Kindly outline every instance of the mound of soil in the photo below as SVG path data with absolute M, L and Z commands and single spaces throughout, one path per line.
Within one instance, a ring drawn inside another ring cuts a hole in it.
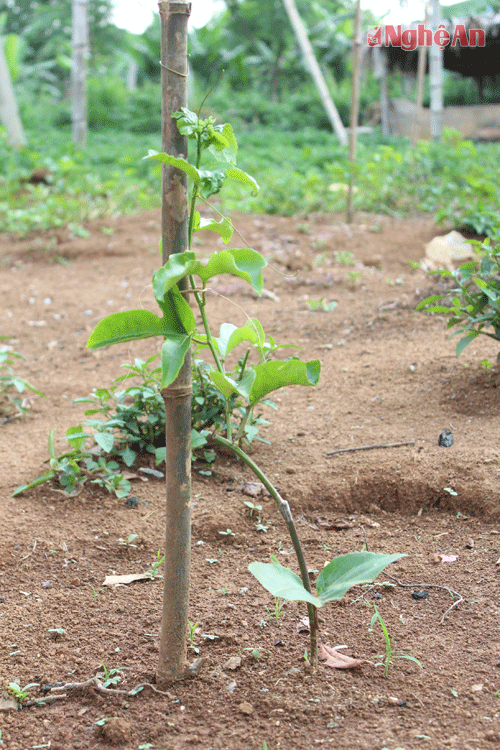
M 84 345 L 96 322 L 109 312 L 138 308 L 155 309 L 150 277 L 158 264 L 159 212 L 86 224 L 90 236 L 80 239 L 61 229 L 20 240 L 0 236 L 1 335 L 13 336 L 13 347 L 28 357 L 16 370 L 46 395 L 29 396 L 30 415 L 1 424 L 0 523 L 0 690 L 10 683 L 67 686 L 58 701 L 42 703 L 48 688 L 27 691 L 41 704 L 15 711 L 6 693 L 0 700 L 1 740 L 9 750 L 43 747 L 61 750 L 107 746 L 218 750 L 331 748 L 476 750 L 500 744 L 500 655 L 498 643 L 499 499 L 498 372 L 481 367 L 481 360 L 495 361 L 499 346 L 487 338 L 475 340 L 457 360 L 443 319 L 413 312 L 418 302 L 439 287 L 439 281 L 409 264 L 423 258 L 424 244 L 440 231 L 425 217 L 401 220 L 362 214 L 348 227 L 340 216 L 312 216 L 308 220 L 246 215 L 233 220 L 243 238 L 232 246 L 252 246 L 266 255 L 265 294 L 259 299 L 237 278 L 216 279 L 209 310 L 216 332 L 221 321 L 243 324 L 247 316 L 258 318 L 277 342 L 299 344 L 302 358 L 322 360 L 322 374 L 317 388 L 290 388 L 274 397 L 279 411 L 262 407 L 271 424 L 260 431 L 269 444 L 254 442 L 253 456 L 291 505 L 313 577 L 333 556 L 362 549 L 408 555 L 382 573 L 377 586 L 353 588 L 342 601 L 322 608 L 321 643 L 368 662 L 347 671 L 322 664 L 314 671 L 303 657 L 309 646 L 304 605 L 285 602 L 280 610 L 247 570 L 248 563 L 275 555 L 297 570 L 286 529 L 270 497 L 258 496 L 261 531 L 245 505 L 253 478 L 241 463 L 221 454 L 210 477 L 193 467 L 192 569 L 190 620 L 195 626 L 189 655 L 207 658 L 198 675 L 160 694 L 146 686 L 138 695 L 102 693 L 89 678 L 116 669 L 114 688 L 129 691 L 140 683 L 154 684 L 163 591 L 161 578 L 113 588 L 103 586 L 107 574 L 144 574 L 164 544 L 165 492 L 163 481 L 146 476 L 132 484 L 139 503 L 132 507 L 88 483 L 78 497 L 68 498 L 50 483 L 12 499 L 13 489 L 44 473 L 49 430 L 56 430 L 56 450 L 64 452 L 66 428 L 83 422 L 83 406 L 70 403 L 123 374 L 120 365 L 158 352 L 156 339 L 90 352 Z M 384 678 L 385 643 L 379 623 L 369 627 L 376 603 L 393 640 L 394 657 Z M 216 236 L 206 232 L 196 249 L 207 254 L 218 247 Z M 438 444 L 444 429 L 453 433 L 452 446 Z M 416 657 L 421 665 L 397 657 L 399 651 Z M 135 548 L 118 543 L 136 533 Z

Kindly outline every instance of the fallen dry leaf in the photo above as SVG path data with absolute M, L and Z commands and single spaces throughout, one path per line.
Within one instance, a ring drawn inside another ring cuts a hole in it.
M 319 649 L 318 655 L 318 659 L 325 662 L 325 666 L 337 669 L 348 669 L 357 667 L 363 664 L 368 664 L 373 665 L 373 662 L 366 660 L 353 658 L 339 653 L 338 649 L 347 647 L 345 646 L 338 646 L 334 648 L 326 646 L 322 644 Z
M 138 581 L 149 580 L 153 580 L 152 577 L 144 574 L 130 574 L 126 575 L 111 575 L 106 577 L 103 583 L 104 586 L 111 586 L 126 585 Z
M 310 629 L 309 617 L 303 617 L 298 623 L 296 627 L 297 633 L 309 633 Z
M 436 564 L 454 562 L 458 559 L 458 556 L 454 555 L 434 554 L 433 557 L 433 562 Z

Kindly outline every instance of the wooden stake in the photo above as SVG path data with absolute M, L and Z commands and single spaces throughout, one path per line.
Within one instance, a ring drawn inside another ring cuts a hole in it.
M 166 532 L 163 606 L 160 638 L 159 661 L 156 675 L 157 685 L 162 688 L 191 674 L 187 664 L 187 646 L 190 562 L 191 550 L 191 444 L 191 356 L 189 351 L 177 378 L 162 394 L 165 402 L 166 428 Z M 187 25 L 192 5 L 187 2 L 170 2 L 166 0 L 159 3 L 161 31 L 162 150 L 170 155 L 187 157 L 187 138 L 180 135 L 172 114 L 187 105 Z M 188 248 L 188 212 L 187 175 L 167 165 L 162 165 L 162 246 L 163 264 L 174 253 L 185 252 Z M 187 289 L 187 285 L 178 284 L 180 289 Z

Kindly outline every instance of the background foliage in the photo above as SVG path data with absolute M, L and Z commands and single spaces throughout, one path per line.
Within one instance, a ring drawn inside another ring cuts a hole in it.
M 89 145 L 84 152 L 71 145 L 69 92 L 71 25 L 71 0 L 0 0 L 0 42 L 4 47 L 30 146 L 13 152 L 0 131 L 0 205 L 3 230 L 20 233 L 159 205 L 159 167 L 142 159 L 149 148 L 160 149 L 160 24 L 157 16 L 143 34 L 132 34 L 111 24 L 112 0 L 90 0 L 90 52 L 88 85 Z M 232 186 L 225 199 L 228 211 L 241 204 L 245 210 L 285 214 L 344 209 L 344 195 L 330 190 L 330 184 L 346 182 L 349 173 L 346 153 L 332 135 L 330 125 L 303 61 L 281 0 L 265 3 L 254 0 L 225 0 L 226 9 L 204 27 L 190 31 L 191 106 L 196 109 L 213 86 L 202 112 L 235 122 L 240 136 L 240 160 L 243 170 L 260 174 L 264 188 L 256 198 Z M 402 215 L 415 211 L 435 212 L 438 219 L 488 233 L 487 213 L 498 205 L 498 145 L 464 143 L 457 134 L 448 134 L 444 144 L 421 143 L 412 148 L 404 139 L 386 138 L 376 131 L 359 139 L 356 208 Z M 334 100 L 345 125 L 348 121 L 351 91 L 350 47 L 353 33 L 353 0 L 299 0 L 298 4 Z M 458 103 L 477 101 L 475 81 L 452 74 L 445 78 L 445 102 Z M 368 69 L 364 71 L 361 92 L 361 110 L 379 99 L 379 84 Z M 34 186 L 23 183 L 37 167 L 50 170 L 50 184 Z M 402 95 L 405 83 L 401 74 L 390 78 L 391 96 Z M 372 15 L 364 13 L 364 26 L 373 23 Z

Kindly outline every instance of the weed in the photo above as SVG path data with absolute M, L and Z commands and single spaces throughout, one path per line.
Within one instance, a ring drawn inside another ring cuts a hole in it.
M 274 597 L 275 601 L 275 606 L 274 611 L 273 611 L 267 607 L 265 607 L 266 610 L 269 614 L 270 615 L 274 617 L 276 621 L 278 620 L 281 614 L 281 611 L 284 604 L 284 600 L 280 605 L 280 600 L 278 596 Z
M 136 534 L 130 534 L 126 539 L 124 538 L 119 538 L 118 540 L 118 544 L 125 546 L 129 548 L 135 548 L 138 546 L 137 545 L 133 543 L 138 537 L 138 535 Z
M 146 575 L 150 577 L 153 580 L 158 577 L 162 577 L 158 572 L 160 567 L 164 561 L 165 557 L 161 555 L 161 551 L 159 548 L 158 550 L 155 562 L 152 564 L 151 568 L 146 571 Z
M 425 312 L 449 315 L 447 329 L 457 326 L 458 330 L 451 334 L 450 338 L 458 334 L 464 334 L 456 346 L 457 357 L 478 335 L 483 334 L 499 342 L 500 340 L 500 213 L 495 215 L 495 228 L 491 237 L 482 242 L 470 241 L 476 248 L 478 259 L 464 263 L 455 271 L 442 270 L 434 272 L 445 278 L 452 277 L 459 285 L 445 294 L 434 295 L 424 300 L 417 306 L 416 310 L 421 310 L 425 308 Z M 451 306 L 435 304 L 448 297 L 452 294 Z M 492 332 L 484 329 L 493 328 Z
M 334 258 L 336 262 L 340 265 L 355 265 L 356 262 L 355 257 L 350 251 L 345 251 L 342 250 L 338 251 L 334 251 Z
M 7 414 L 7 417 L 20 416 L 29 412 L 29 409 L 24 400 L 7 395 L 7 392 L 13 388 L 21 395 L 27 389 L 43 397 L 42 393 L 24 379 L 15 373 L 13 367 L 14 363 L 14 359 L 26 359 L 23 355 L 17 352 L 12 351 L 12 346 L 3 343 L 0 347 L 0 395 L 5 394 L 9 403 L 15 408 L 14 414 Z M 8 336 L 0 336 L 0 341 L 10 340 Z
M 24 688 L 21 688 L 19 684 L 14 682 L 10 682 L 7 687 L 7 690 L 15 697 L 21 709 L 23 702 L 29 695 L 29 690 L 34 687 L 39 687 L 39 683 L 31 683 L 27 684 Z
M 194 642 L 194 636 L 197 626 L 198 628 L 198 623 L 192 623 L 192 622 L 188 620 L 189 632 L 189 640 L 192 646 Z
M 422 668 L 422 665 L 418 659 L 403 651 L 393 651 L 392 646 L 394 640 L 390 638 L 387 627 L 379 612 L 377 606 L 373 605 L 375 611 L 370 623 L 369 631 L 372 632 L 375 622 L 379 620 L 385 641 L 386 650 L 384 655 L 380 655 L 378 658 L 383 660 L 375 665 L 378 666 L 384 666 L 384 676 L 387 676 L 390 666 L 395 659 L 405 659 L 413 662 Z
M 255 505 L 253 502 L 249 501 L 245 501 L 244 503 L 247 508 L 249 508 L 251 519 L 256 513 L 256 516 L 258 512 L 262 511 L 262 506 L 260 505 Z
M 309 310 L 315 312 L 319 311 L 322 312 L 330 312 L 335 310 L 338 304 L 336 301 L 327 302 L 324 298 L 317 300 L 308 300 L 307 305 Z
M 102 672 L 97 672 L 96 675 L 102 682 L 103 687 L 108 687 L 111 685 L 116 685 L 122 678 L 121 672 L 130 669 L 129 667 L 112 668 L 109 671 L 102 661 L 100 665 L 102 668 Z

